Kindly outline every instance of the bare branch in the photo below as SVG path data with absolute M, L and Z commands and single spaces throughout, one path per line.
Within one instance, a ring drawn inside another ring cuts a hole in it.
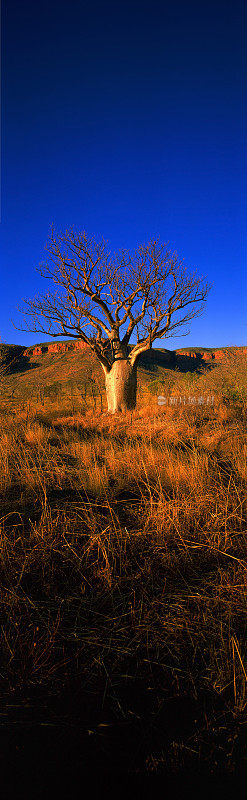
M 104 239 L 98 242 L 83 231 L 78 233 L 71 229 L 57 235 L 52 228 L 47 248 L 47 262 L 39 267 L 40 274 L 55 286 L 45 295 L 25 302 L 26 327 L 20 329 L 43 333 L 52 337 L 62 336 L 82 339 L 96 355 L 105 371 L 109 371 L 115 358 L 127 358 L 133 366 L 140 354 L 151 347 L 156 339 L 170 337 L 178 327 L 181 331 L 194 317 L 201 313 L 210 288 L 196 273 L 188 271 L 176 253 L 172 252 L 167 245 L 154 240 L 132 252 L 124 251 L 112 255 Z M 137 341 L 128 357 L 128 346 L 136 329 Z

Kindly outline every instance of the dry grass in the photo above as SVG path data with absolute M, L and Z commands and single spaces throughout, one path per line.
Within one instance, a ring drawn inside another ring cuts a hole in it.
M 68 397 L 62 409 L 53 399 L 17 404 L 10 414 L 3 405 L 0 442 L 2 647 L 1 666 L 2 693 L 48 696 L 53 714 L 59 696 L 64 697 L 75 691 L 83 725 L 85 693 L 89 699 L 92 731 L 105 722 L 114 728 L 116 740 L 125 746 L 122 767 L 149 771 L 176 770 L 206 764 L 211 771 L 226 770 L 230 774 L 246 761 L 246 753 L 241 738 L 246 716 L 247 653 L 246 648 L 246 520 L 246 380 L 241 359 L 238 364 L 231 355 L 231 363 L 202 376 L 193 377 L 193 396 L 214 396 L 214 403 L 157 406 L 157 397 L 144 387 L 145 403 L 126 419 L 76 409 L 72 415 Z M 169 391 L 178 397 L 188 394 L 188 376 L 174 374 Z M 109 759 L 116 757 L 112 740 L 109 746 Z M 130 740 L 128 752 L 122 725 Z M 74 707 L 66 713 L 74 719 Z

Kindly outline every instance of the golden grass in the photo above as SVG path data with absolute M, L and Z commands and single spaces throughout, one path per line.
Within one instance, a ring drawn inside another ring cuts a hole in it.
M 30 687 L 43 686 L 52 694 L 78 676 L 90 684 L 95 694 L 102 692 L 101 703 L 124 708 L 125 717 L 134 712 L 130 700 L 125 707 L 121 696 L 126 675 L 141 677 L 154 686 L 153 714 L 157 712 L 161 696 L 183 695 L 184 686 L 194 699 L 206 691 L 211 697 L 211 710 L 194 730 L 190 743 L 195 759 L 209 758 L 206 743 L 207 731 L 223 722 L 230 737 L 236 736 L 236 727 L 227 728 L 227 719 L 244 721 L 246 712 L 247 653 L 246 648 L 246 592 L 247 574 L 246 551 L 247 516 L 246 499 L 246 396 L 241 362 L 242 399 L 231 392 L 229 367 L 227 390 L 224 396 L 225 367 L 194 379 L 194 394 L 214 395 L 214 404 L 157 407 L 157 398 L 150 393 L 147 404 L 128 416 L 113 418 L 106 413 L 97 416 L 90 410 L 72 412 L 68 397 L 63 407 L 47 398 L 41 404 L 15 405 L 14 414 L 2 414 L 0 444 L 0 489 L 2 500 L 1 529 L 2 660 L 1 675 L 3 690 L 30 691 Z M 176 762 L 174 751 L 150 740 L 150 751 L 141 767 L 154 770 Z M 187 376 L 174 375 L 174 393 L 185 395 Z M 224 745 L 222 758 L 226 769 L 232 770 Z M 178 739 L 176 757 L 180 766 L 184 758 Z M 222 704 L 219 716 L 212 710 L 216 698 Z M 234 361 L 232 380 L 236 385 L 239 373 Z M 110 677 L 102 687 L 102 671 Z

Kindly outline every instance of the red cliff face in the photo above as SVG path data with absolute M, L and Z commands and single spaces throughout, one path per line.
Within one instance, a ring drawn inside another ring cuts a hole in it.
M 177 358 L 178 357 L 185 357 L 189 359 L 192 359 L 194 363 L 196 359 L 200 362 L 210 363 L 214 362 L 219 363 L 224 363 L 231 348 L 223 348 L 221 349 L 217 349 L 214 351 L 199 350 L 195 351 L 174 351 Z M 243 354 L 247 356 L 247 347 L 240 347 L 235 349 L 242 355 Z
M 37 346 L 33 349 L 32 354 L 36 356 L 37 355 L 42 355 L 42 350 L 41 346 Z
M 199 355 L 200 354 L 192 351 L 182 351 L 182 352 L 178 350 L 179 351 L 174 351 L 176 355 L 176 356 L 180 356 L 183 357 L 196 359 Z
M 215 361 L 218 362 L 224 362 L 226 359 L 227 355 L 227 351 L 225 350 L 217 350 L 215 353 Z
M 64 353 L 70 351 L 75 350 L 79 350 L 83 351 L 88 349 L 88 345 L 81 340 L 74 340 L 76 341 L 60 342 L 53 342 L 47 345 L 38 345 L 27 349 L 24 354 L 27 356 L 40 356 L 46 354 Z
M 174 351 L 176 358 L 185 359 L 189 362 L 193 362 L 193 366 L 197 360 L 198 363 L 204 362 L 207 363 L 212 363 L 215 359 L 215 353 L 211 352 L 203 351 L 182 351 L 176 350 L 178 351 Z
M 75 350 L 78 351 L 85 351 L 89 349 L 89 346 L 80 339 L 76 339 L 63 342 L 52 342 L 49 344 L 35 346 L 26 350 L 23 354 L 25 356 L 41 356 L 45 354 L 50 354 L 63 353 Z M 175 356 L 175 358 L 185 358 L 195 365 L 196 359 L 200 364 L 203 360 L 204 364 L 213 362 L 220 363 L 224 363 L 230 348 L 222 348 L 214 351 L 198 350 L 195 351 L 191 350 L 186 351 L 184 350 L 167 351 L 167 355 L 170 361 L 171 356 Z M 247 356 L 247 347 L 236 348 L 238 352 Z
M 79 350 L 84 350 L 88 349 L 88 345 L 81 340 L 76 340 L 74 343 L 74 349 Z

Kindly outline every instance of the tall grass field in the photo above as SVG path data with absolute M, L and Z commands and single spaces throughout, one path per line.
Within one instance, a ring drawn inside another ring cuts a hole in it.
M 224 363 L 189 372 L 163 368 L 138 370 L 139 387 L 137 409 L 126 416 L 107 414 L 102 372 L 87 355 L 77 353 L 30 358 L 29 369 L 18 365 L 2 371 L 0 408 L 1 584 L 1 696 L 0 729 L 3 769 L 21 775 L 29 752 L 29 770 L 35 781 L 43 769 L 61 762 L 81 774 L 153 776 L 200 774 L 245 776 L 247 761 L 247 609 L 246 598 L 247 574 L 247 443 L 246 436 L 247 402 L 246 358 L 237 347 L 228 349 Z

